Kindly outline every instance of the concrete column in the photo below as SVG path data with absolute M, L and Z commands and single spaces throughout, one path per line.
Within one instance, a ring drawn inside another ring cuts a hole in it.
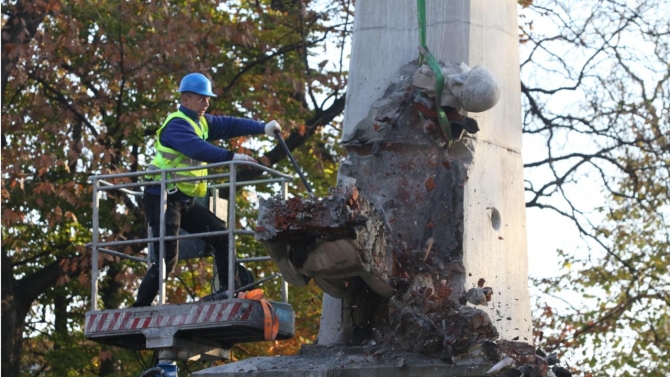
M 516 2 L 499 0 L 426 0 L 427 26 L 427 45 L 439 61 L 465 62 L 469 66 L 484 65 L 492 71 L 501 84 L 501 99 L 494 108 L 482 113 L 467 115 L 477 120 L 481 131 L 464 145 L 473 152 L 473 160 L 467 164 L 467 178 L 463 194 L 463 260 L 466 274 L 465 289 L 475 287 L 480 279 L 485 279 L 485 285 L 493 288 L 493 298 L 487 307 L 478 307 L 488 313 L 503 339 L 518 338 L 523 341 L 531 341 L 531 323 L 527 273 L 527 258 L 522 158 L 521 153 L 521 123 Z M 388 85 L 396 78 L 401 67 L 418 57 L 419 36 L 415 1 L 401 0 L 372 1 L 358 0 L 356 6 L 349 83 L 342 140 L 351 140 L 358 125 L 368 114 L 373 103 L 382 97 Z M 336 331 L 343 317 L 338 299 L 325 295 L 319 339 L 319 344 L 327 345 L 337 339 Z

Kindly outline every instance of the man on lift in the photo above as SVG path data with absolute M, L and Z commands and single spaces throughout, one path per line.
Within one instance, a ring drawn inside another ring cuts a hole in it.
M 211 97 L 215 97 L 210 80 L 199 72 L 186 75 L 181 81 L 179 90 L 181 94 L 179 110 L 169 115 L 157 132 L 155 147 L 155 156 L 150 165 L 149 170 L 156 170 L 196 166 L 233 160 L 255 162 L 255 159 L 246 155 L 234 153 L 212 145 L 208 141 L 227 139 L 247 135 L 266 134 L 273 137 L 281 128 L 275 120 L 265 123 L 247 119 L 205 114 Z M 206 196 L 207 184 L 205 180 L 167 184 L 167 207 L 165 213 L 165 236 L 176 236 L 181 228 L 190 233 L 225 231 L 227 225 L 207 208 L 195 201 L 195 197 Z M 205 297 L 204 300 L 215 300 L 228 298 L 228 235 L 219 235 L 202 239 L 213 249 L 220 286 L 218 291 Z M 149 268 L 140 285 L 134 307 L 150 306 L 158 293 L 159 283 L 159 266 L 155 261 Z M 144 209 L 154 237 L 158 237 L 160 230 L 160 185 L 152 185 L 145 188 Z M 165 254 L 166 276 L 170 274 L 178 260 L 178 240 L 165 241 Z M 237 263 L 235 280 L 236 288 L 252 283 L 254 279 L 250 272 Z M 207 175 L 206 168 L 175 173 L 174 177 L 196 177 Z M 153 248 L 158 251 L 158 241 Z M 161 179 L 159 174 L 152 179 Z

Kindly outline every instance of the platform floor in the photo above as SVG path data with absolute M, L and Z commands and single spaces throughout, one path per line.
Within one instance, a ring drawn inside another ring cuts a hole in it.
M 172 304 L 139 308 L 131 308 L 86 312 L 85 336 L 91 340 L 124 348 L 140 350 L 147 349 L 158 349 L 174 347 L 182 340 L 202 345 L 227 349 L 238 343 L 264 341 L 264 313 L 260 302 L 251 300 L 235 299 L 203 303 Z M 290 305 L 284 303 L 270 302 L 279 320 L 279 330 L 277 339 L 282 340 L 294 337 L 295 315 Z

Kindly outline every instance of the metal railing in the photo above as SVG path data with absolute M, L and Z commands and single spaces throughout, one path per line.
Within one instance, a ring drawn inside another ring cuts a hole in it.
M 97 310 L 99 252 L 123 258 L 150 263 L 150 252 L 145 259 L 108 249 L 108 247 L 146 243 L 148 251 L 153 242 L 159 241 L 159 251 L 157 261 L 159 268 L 159 286 L 158 305 L 165 304 L 165 241 L 220 235 L 228 235 L 228 287 L 235 287 L 235 263 L 266 261 L 271 257 L 242 258 L 238 259 L 236 251 L 236 235 L 254 235 L 254 230 L 235 229 L 236 220 L 235 201 L 238 186 L 244 186 L 279 183 L 281 187 L 281 195 L 283 199 L 287 198 L 288 183 L 293 177 L 258 164 L 241 161 L 229 161 L 194 167 L 179 168 L 101 175 L 94 175 L 88 178 L 93 184 L 92 223 L 92 242 L 86 245 L 92 250 L 91 305 L 93 310 Z M 228 188 L 228 229 L 224 231 L 184 234 L 173 236 L 166 236 L 165 227 L 161 226 L 158 238 L 150 236 L 143 239 L 104 242 L 100 242 L 99 211 L 100 192 L 105 191 L 118 190 L 128 195 L 139 197 L 143 195 L 143 191 L 133 191 L 132 188 L 160 185 L 162 193 L 160 203 L 162 210 L 160 214 L 160 224 L 164 224 L 167 201 L 167 185 L 173 183 L 205 180 L 210 181 L 216 179 L 228 179 L 227 183 L 212 184 L 207 186 L 212 193 L 213 208 L 218 198 L 218 190 Z M 235 166 L 245 166 L 268 173 L 269 177 L 252 181 L 236 182 Z M 228 172 L 212 174 L 200 177 L 186 177 L 176 178 L 171 173 L 214 168 L 228 167 Z M 147 181 L 116 184 L 109 182 L 121 178 L 143 177 L 149 175 L 158 176 L 162 178 Z M 288 285 L 281 277 L 281 294 L 283 303 L 288 301 Z M 239 289 L 253 287 L 278 275 L 271 275 Z M 232 300 L 235 295 L 229 294 L 228 300 Z M 173 177 L 168 179 L 168 173 Z

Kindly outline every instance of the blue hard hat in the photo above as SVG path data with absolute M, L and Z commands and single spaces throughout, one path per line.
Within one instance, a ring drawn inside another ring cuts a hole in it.
M 211 82 L 207 77 L 202 74 L 198 73 L 191 73 L 183 77 L 180 84 L 179 91 L 180 93 L 187 92 L 191 92 L 205 96 L 212 97 L 217 97 L 212 91 L 212 86 Z

